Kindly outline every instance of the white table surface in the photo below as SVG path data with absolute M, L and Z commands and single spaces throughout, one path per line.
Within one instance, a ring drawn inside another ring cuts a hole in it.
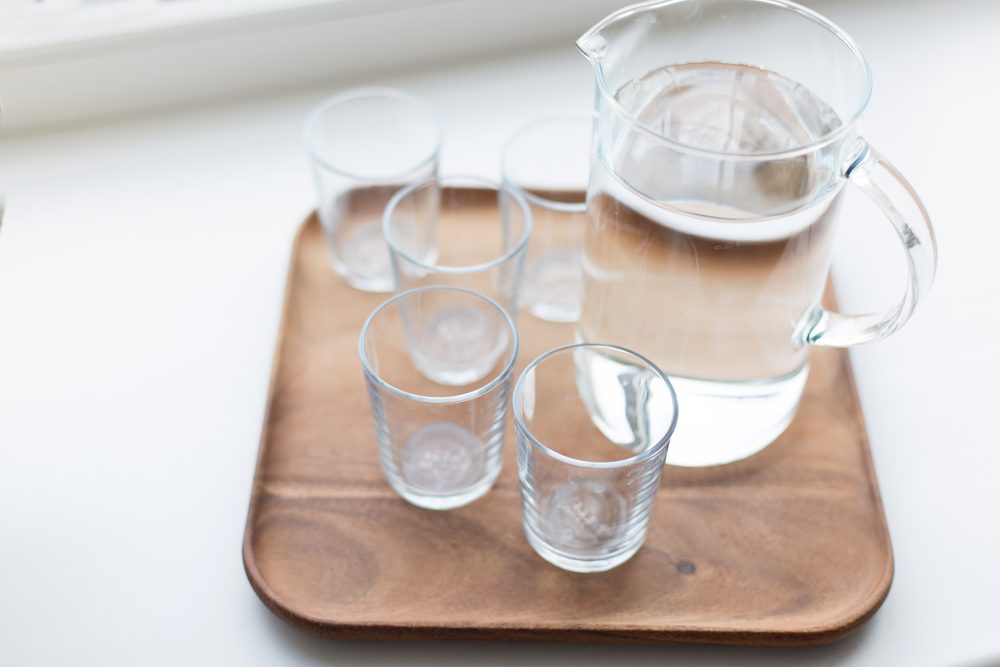
M 843 642 L 814 650 L 327 641 L 310 637 L 285 625 L 264 608 L 246 582 L 240 551 L 292 236 L 314 198 L 297 131 L 309 107 L 331 89 L 0 142 L 0 187 L 7 193 L 7 212 L 0 235 L 0 665 L 112 664 L 575 665 L 977 665 L 1000 664 L 1000 434 L 1000 354 L 994 337 L 1000 329 L 1000 224 L 997 219 L 1000 100 L 1000 2 L 839 2 L 817 4 L 857 39 L 871 60 L 877 79 L 864 133 L 913 180 L 937 223 L 942 263 L 932 296 L 901 334 L 852 353 L 895 552 L 896 578 L 884 606 L 864 628 Z M 569 45 L 562 49 L 383 79 L 427 97 L 447 115 L 443 170 L 495 174 L 499 144 L 520 123 L 545 113 L 590 111 L 590 69 Z M 892 237 L 869 204 L 854 196 L 845 211 L 834 273 L 844 308 L 857 308 L 899 287 L 898 256 Z

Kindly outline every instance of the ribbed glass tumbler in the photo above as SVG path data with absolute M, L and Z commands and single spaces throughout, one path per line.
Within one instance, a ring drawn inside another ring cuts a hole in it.
M 508 402 L 518 347 L 516 328 L 506 311 L 486 296 L 469 290 L 450 287 L 423 287 L 400 293 L 375 310 L 364 325 L 359 342 L 359 351 L 368 389 L 382 468 L 388 484 L 408 502 L 427 509 L 448 509 L 468 504 L 485 494 L 495 482 L 500 472 Z M 441 319 L 459 310 L 484 327 L 440 328 Z
M 582 253 L 586 224 L 586 193 L 588 181 L 591 123 L 589 118 L 551 118 L 537 121 L 522 128 L 505 144 L 501 159 L 502 184 L 522 195 L 529 206 L 533 220 L 524 279 L 522 306 L 536 317 L 553 322 L 576 322 L 579 316 L 583 287 Z
M 310 115 L 303 132 L 303 138 L 311 161 L 318 194 L 318 215 L 326 239 L 329 261 L 334 270 L 356 289 L 386 293 L 394 289 L 388 250 L 381 228 L 382 213 L 389 199 L 402 187 L 434 177 L 438 170 L 438 160 L 442 138 L 442 125 L 437 113 L 423 101 L 404 92 L 389 88 L 363 88 L 343 92 L 324 101 Z
M 643 545 L 669 442 L 677 421 L 678 410 L 675 393 L 667 377 L 647 359 L 621 347 L 581 343 L 551 350 L 527 365 L 514 388 L 513 401 L 524 527 L 528 541 L 541 557 L 564 569 L 579 572 L 599 572 L 618 566 L 633 556 Z
M 387 204 L 383 220 L 383 232 L 389 248 L 397 291 L 428 285 L 450 285 L 474 290 L 495 299 L 515 320 L 519 304 L 525 254 L 532 228 L 530 208 L 519 193 L 488 180 L 464 176 L 446 176 L 425 181 L 400 190 Z

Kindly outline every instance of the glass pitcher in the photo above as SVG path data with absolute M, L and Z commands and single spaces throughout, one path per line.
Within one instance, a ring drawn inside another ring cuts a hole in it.
M 720 464 L 750 456 L 776 439 L 794 417 L 808 374 L 808 345 L 842 347 L 883 338 L 902 326 L 931 286 L 936 266 L 935 240 L 925 208 L 906 180 L 859 136 L 859 120 L 872 91 L 870 68 L 859 50 L 843 31 L 813 11 L 783 0 L 668 0 L 625 7 L 591 29 L 577 43 L 595 68 L 596 94 L 584 259 L 584 298 L 577 336 L 583 341 L 617 344 L 643 353 L 670 375 L 679 396 L 681 418 L 667 462 L 691 466 Z M 819 304 L 827 281 L 842 186 L 848 180 L 860 188 L 883 212 L 902 240 L 910 273 L 902 299 L 885 312 L 850 316 L 823 309 Z M 608 362 L 607 377 L 627 385 L 630 370 Z M 601 388 L 588 390 L 600 423 Z

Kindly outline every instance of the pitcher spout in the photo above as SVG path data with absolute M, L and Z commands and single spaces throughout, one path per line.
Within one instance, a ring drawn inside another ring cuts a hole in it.
M 635 23 L 654 23 L 658 20 L 653 10 L 672 3 L 676 0 L 654 0 L 631 5 L 618 10 L 596 24 L 577 40 L 576 45 L 583 55 L 597 68 L 606 57 L 610 49 L 617 43 L 627 43 L 635 38 L 633 33 Z
M 576 45 L 579 50 L 595 67 L 599 65 L 606 52 L 607 43 L 605 38 L 600 29 L 602 24 L 598 24 L 589 30 L 576 41 Z

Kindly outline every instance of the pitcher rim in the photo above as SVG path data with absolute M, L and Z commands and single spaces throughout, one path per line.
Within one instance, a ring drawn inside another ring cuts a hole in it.
M 601 61 L 583 45 L 611 24 L 625 17 L 643 11 L 665 7 L 670 5 L 694 2 L 699 0 L 648 0 L 623 7 L 601 20 L 576 41 L 577 49 L 594 65 L 595 79 L 601 96 L 614 112 L 637 131 L 682 152 L 731 161 L 764 161 L 797 157 L 809 154 L 837 142 L 846 136 L 854 129 L 869 104 L 873 87 L 872 72 L 869 62 L 856 43 L 846 31 L 820 13 L 789 0 L 744 0 L 749 3 L 768 5 L 790 11 L 821 26 L 842 42 L 854 55 L 863 68 L 865 76 L 865 90 L 853 114 L 845 121 L 813 142 L 786 150 L 757 153 L 737 153 L 701 148 L 663 136 L 641 123 L 618 102 L 608 84 Z

